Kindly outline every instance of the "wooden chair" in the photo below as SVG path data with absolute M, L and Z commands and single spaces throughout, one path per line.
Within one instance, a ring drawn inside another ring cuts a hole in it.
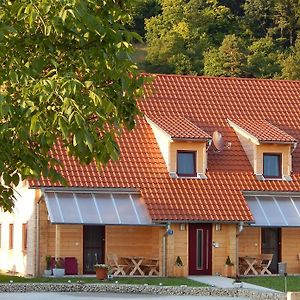
M 152 276 L 153 274 L 158 276 L 159 274 L 159 260 L 157 259 L 145 259 L 142 264 L 142 268 L 143 268 L 146 275 Z
M 244 257 L 239 257 L 239 275 L 244 275 L 245 272 L 248 267 L 248 265 L 243 258 Z
M 107 257 L 107 262 L 110 266 L 112 269 L 111 271 L 113 275 L 117 275 L 121 274 L 122 275 L 126 275 L 126 270 L 128 267 L 128 265 L 119 263 L 119 262 L 118 258 L 116 254 L 108 254 Z
M 273 254 L 260 254 L 257 258 L 257 264 L 255 264 L 255 268 L 257 268 L 262 276 L 264 274 L 266 273 L 270 275 L 272 274 L 270 270 L 268 269 L 271 264 L 273 258 Z

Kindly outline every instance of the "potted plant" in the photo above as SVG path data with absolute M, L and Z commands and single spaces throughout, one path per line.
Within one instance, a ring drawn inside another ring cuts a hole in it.
M 227 256 L 227 258 L 225 262 L 223 273 L 223 276 L 228 277 L 233 277 L 234 275 L 234 265 L 229 256 Z
M 56 277 L 63 277 L 65 275 L 64 262 L 62 258 L 56 258 L 55 263 L 55 268 L 53 268 L 53 275 Z
M 52 256 L 48 255 L 45 257 L 46 265 L 46 269 L 44 271 L 44 276 L 48 276 L 47 277 L 52 275 L 51 266 L 51 257 Z
M 109 265 L 105 264 L 96 264 L 95 263 L 94 268 L 96 272 L 96 278 L 99 280 L 103 280 L 107 279 L 108 275 L 108 271 L 110 267 Z
M 235 279 L 232 283 L 233 285 L 233 287 L 238 288 L 242 288 L 243 287 L 243 283 L 237 275 Z
M 175 261 L 174 272 L 174 276 L 179 277 L 183 277 L 184 275 L 184 265 L 182 260 L 180 256 L 177 256 L 176 260 Z

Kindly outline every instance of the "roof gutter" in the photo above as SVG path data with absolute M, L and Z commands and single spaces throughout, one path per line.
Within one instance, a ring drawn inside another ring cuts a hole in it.
M 64 192 L 68 193 L 72 192 L 89 193 L 93 192 L 100 193 L 107 193 L 128 194 L 140 194 L 140 190 L 135 188 L 96 188 L 76 187 L 30 187 L 33 189 L 37 189 L 37 188 L 42 190 L 42 193 L 47 192 Z
M 187 138 L 175 137 L 171 136 L 171 139 L 174 141 L 183 141 L 198 142 L 206 142 L 210 141 L 211 144 L 212 139 L 208 137 L 209 138 Z
M 171 219 L 165 220 L 156 220 L 152 219 L 152 222 L 155 224 L 166 224 L 164 225 L 171 224 L 184 224 L 193 223 L 218 224 L 220 223 L 225 224 L 240 224 L 241 222 L 244 224 L 253 224 L 256 222 L 253 220 L 237 220 L 233 221 L 217 220 L 169 220 Z

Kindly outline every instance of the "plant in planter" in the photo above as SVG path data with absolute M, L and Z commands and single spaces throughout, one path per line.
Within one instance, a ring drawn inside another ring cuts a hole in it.
M 96 278 L 99 280 L 103 280 L 107 279 L 108 273 L 109 268 L 110 270 L 110 266 L 106 264 L 96 264 L 95 263 L 94 268 L 96 272 Z
M 237 275 L 235 279 L 232 283 L 233 287 L 238 288 L 242 288 L 243 287 L 243 283 Z
M 65 275 L 64 262 L 63 258 L 56 258 L 55 263 L 55 268 L 53 268 L 53 275 L 56 277 L 63 277 Z
M 52 256 L 48 255 L 45 257 L 46 265 L 46 269 L 44 271 L 44 276 L 50 276 L 52 275 L 51 266 L 51 257 Z
M 234 265 L 229 256 L 227 256 L 227 258 L 225 262 L 223 273 L 223 276 L 228 277 L 233 277 L 234 275 Z

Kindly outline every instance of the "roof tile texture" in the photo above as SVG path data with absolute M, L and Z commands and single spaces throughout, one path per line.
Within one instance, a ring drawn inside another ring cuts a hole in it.
M 186 118 L 181 116 L 163 115 L 155 115 L 147 116 L 153 122 L 162 129 L 173 138 L 180 139 L 200 139 L 204 140 L 211 139 L 211 136 L 204 131 L 199 127 L 190 121 Z
M 241 119 L 237 120 L 230 120 L 234 123 L 246 131 L 250 134 L 255 137 L 261 142 L 282 142 L 291 143 L 296 142 L 296 139 L 282 130 L 265 120 L 247 119 Z
M 120 160 L 116 162 L 110 162 L 99 170 L 94 163 L 87 166 L 80 165 L 76 160 L 67 156 L 65 152 L 59 145 L 54 149 L 53 154 L 63 162 L 64 168 L 61 173 L 69 180 L 69 186 L 80 187 L 128 187 L 140 189 L 151 216 L 155 220 L 194 220 L 203 221 L 218 220 L 225 221 L 252 220 L 252 216 L 241 191 L 300 191 L 300 146 L 293 153 L 293 178 L 291 182 L 278 180 L 258 181 L 255 176 L 245 153 L 234 131 L 227 123 L 227 119 L 238 120 L 247 120 L 252 119 L 267 120 L 272 124 L 296 139 L 300 141 L 300 81 L 284 81 L 203 77 L 164 75 L 156 75 L 153 80 L 152 87 L 146 87 L 145 99 L 140 102 L 141 110 L 148 116 L 164 116 L 178 120 L 183 116 L 210 135 L 216 130 L 221 131 L 225 142 L 231 142 L 231 148 L 226 148 L 220 152 L 215 152 L 211 146 L 208 152 L 208 168 L 206 180 L 196 179 L 171 179 L 150 126 L 145 120 L 139 119 L 138 125 L 133 131 L 124 133 L 119 142 L 121 153 Z M 47 179 L 30 184 L 37 186 L 54 186 Z

